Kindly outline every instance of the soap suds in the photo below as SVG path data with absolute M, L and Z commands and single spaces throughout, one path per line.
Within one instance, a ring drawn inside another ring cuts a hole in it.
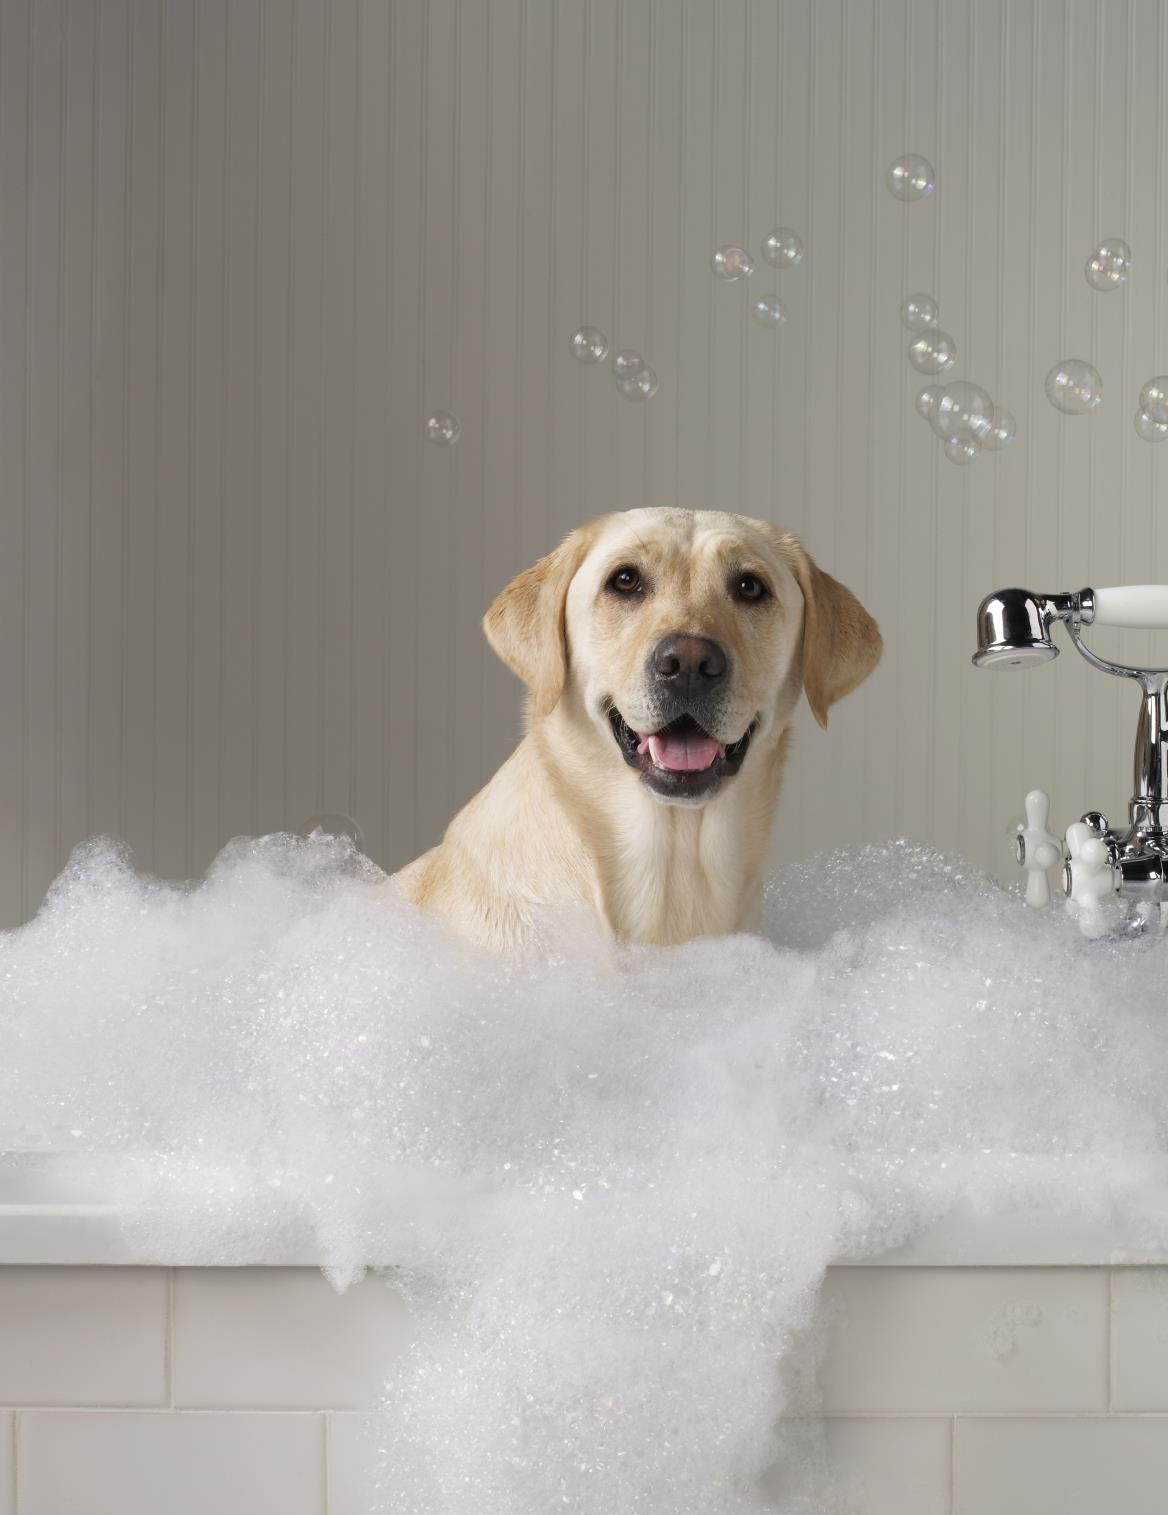
M 369 1507 L 402 1515 L 743 1515 L 837 1510 L 814 1410 L 817 1292 L 828 1263 L 872 1256 L 910 1238 L 959 1199 L 986 1211 L 1035 1199 L 1078 1216 L 1122 1209 L 1147 1163 L 1168 1148 L 1168 959 L 1161 939 L 1085 942 L 1063 912 L 1034 913 L 962 860 L 902 841 L 816 856 L 768 882 L 762 933 L 665 949 L 611 947 L 580 919 L 560 922 L 553 951 L 523 964 L 503 962 L 448 935 L 438 921 L 396 900 L 383 875 L 341 838 L 237 840 L 194 888 L 146 879 L 106 840 L 79 848 L 32 924 L 0 936 L 0 1144 L 9 1149 L 68 1148 L 79 1165 L 108 1163 L 131 1243 L 147 1255 L 226 1265 L 309 1245 L 341 1287 L 378 1265 L 415 1307 L 414 1342 L 387 1370 L 381 1470 Z

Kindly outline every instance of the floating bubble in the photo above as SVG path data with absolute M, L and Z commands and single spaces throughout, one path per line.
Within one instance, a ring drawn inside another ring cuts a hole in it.
M 627 378 L 633 378 L 645 365 L 645 361 L 642 355 L 634 350 L 621 350 L 614 359 L 613 366 L 614 376 L 618 381 Z
M 587 365 L 602 363 L 608 355 L 609 347 L 608 340 L 604 333 L 594 326 L 585 325 L 577 329 L 572 335 L 572 354 L 580 362 Z
M 1168 422 L 1168 376 L 1157 376 L 1147 381 L 1140 390 L 1139 408 L 1157 422 Z
M 724 281 L 733 281 L 749 275 L 753 272 L 754 264 L 752 257 L 747 251 L 737 246 L 728 245 L 718 248 L 711 260 L 711 267 L 714 274 Z
M 763 244 L 763 254 L 767 261 L 777 268 L 787 268 L 796 266 L 801 263 L 804 253 L 804 246 L 800 237 L 792 230 L 785 228 L 776 228 L 769 233 Z
M 974 461 L 981 451 L 981 445 L 975 437 L 963 434 L 954 434 L 945 439 L 943 448 L 946 459 L 957 466 L 965 466 Z
M 1102 292 L 1108 292 L 1118 288 L 1127 282 L 1131 267 L 1132 255 L 1130 246 L 1119 237 L 1103 240 L 1094 250 L 1085 263 L 1085 277 L 1092 288 Z
M 955 365 L 957 354 L 956 343 L 948 334 L 937 328 L 929 328 L 919 333 L 910 343 L 907 350 L 910 363 L 918 372 L 933 374 L 944 372 Z
M 761 325 L 774 329 L 786 321 L 786 312 L 777 296 L 763 295 L 753 299 L 751 306 L 751 315 Z
M 924 387 L 918 394 L 915 401 L 916 410 L 921 417 L 927 420 L 931 419 L 941 398 L 945 393 L 945 386 L 938 384 L 932 384 Z
M 1142 408 L 1135 413 L 1134 424 L 1137 435 L 1143 440 L 1150 442 L 1159 442 L 1168 438 L 1168 421 L 1160 421 Z
M 642 364 L 636 373 L 618 377 L 616 381 L 618 390 L 625 398 L 635 401 L 641 401 L 652 397 L 657 392 L 658 380 L 655 372 L 648 364 Z
M 983 449 L 993 451 L 1000 450 L 1011 443 L 1016 435 L 1016 423 L 1013 415 L 1007 408 L 995 406 L 992 424 L 980 438 Z
M 969 436 L 980 440 L 993 424 L 994 402 L 984 387 L 968 381 L 956 381 L 945 388 L 929 419 L 934 430 L 943 438 L 955 436 Z
M 365 835 L 360 825 L 349 815 L 342 813 L 322 813 L 309 819 L 301 829 L 310 839 L 334 837 L 347 837 L 352 841 L 358 851 L 364 853 L 366 849 Z
M 437 446 L 448 446 L 457 443 L 461 435 L 461 426 L 456 417 L 444 411 L 434 411 L 428 418 L 426 424 L 426 435 L 428 440 Z
M 939 306 L 933 297 L 924 293 L 916 293 L 908 296 L 902 304 L 900 313 L 902 324 L 911 331 L 917 332 L 938 326 L 939 316 Z
M 1070 415 L 1084 414 L 1097 408 L 1102 398 L 1102 380 L 1097 370 L 1085 360 L 1069 358 L 1061 360 L 1049 370 L 1045 382 L 1045 392 L 1052 405 L 1063 413 Z
M 935 174 L 932 165 L 922 156 L 915 154 L 907 154 L 892 162 L 886 173 L 886 183 L 889 190 L 895 197 L 903 201 L 917 201 L 931 194 L 935 188 Z

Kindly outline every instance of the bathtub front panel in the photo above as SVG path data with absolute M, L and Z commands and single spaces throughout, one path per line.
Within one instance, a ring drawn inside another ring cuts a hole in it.
M 411 1339 L 408 1315 L 390 1280 L 371 1276 L 339 1297 L 315 1269 L 6 1268 L 0 1270 L 0 1515 L 344 1515 L 369 1515 L 365 1494 L 386 1423 L 376 1409 L 381 1378 Z M 833 1463 L 858 1515 L 1158 1515 L 1168 1474 L 1168 1268 L 876 1266 L 830 1270 L 821 1305 L 830 1339 L 822 1379 Z

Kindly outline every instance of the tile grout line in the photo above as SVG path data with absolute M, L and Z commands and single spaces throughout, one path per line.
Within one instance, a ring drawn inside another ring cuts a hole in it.
M 1105 1381 L 1107 1414 L 1113 1413 L 1113 1327 L 1114 1305 L 1114 1270 L 1110 1268 L 1107 1271 L 1107 1301 L 1105 1343 Z
M 332 1417 L 330 1413 L 323 1410 L 319 1412 L 321 1425 L 321 1505 L 322 1515 L 329 1515 L 330 1507 L 330 1456 Z
M 956 1453 L 957 1425 L 958 1417 L 954 1414 L 950 1419 L 949 1436 L 948 1440 L 949 1466 L 948 1515 L 955 1515 L 956 1507 Z
M 917 1421 L 935 1422 L 955 1418 L 972 1420 L 1063 1421 L 1097 1421 L 1122 1418 L 1168 1421 L 1168 1409 L 1137 1410 L 1035 1409 L 962 1409 L 958 1410 L 935 1408 L 881 1410 L 844 1410 L 825 1412 L 820 1418 L 826 1421 L 890 1422 Z M 795 1420 L 817 1417 L 783 1417 Z
M 12 1464 L 11 1477 L 9 1481 L 13 1502 L 14 1515 L 19 1515 L 20 1505 L 20 1458 L 22 1415 L 20 1411 L 15 1411 L 12 1416 L 11 1439 Z
M 329 1412 L 319 1408 L 256 1406 L 175 1406 L 134 1403 L 95 1404 L 78 1401 L 58 1404 L 42 1403 L 0 1406 L 3 1411 L 15 1415 L 65 1416 L 82 1414 L 99 1416 L 124 1415 L 159 1417 L 218 1417 L 229 1418 L 252 1417 L 318 1417 Z M 1163 1412 L 1159 1418 L 1168 1418 L 1168 1412 Z M 1152 1411 L 1145 1418 L 1156 1418 Z
M 168 1268 L 166 1272 L 166 1325 L 164 1339 L 164 1380 L 167 1408 L 175 1409 L 174 1385 L 175 1303 L 177 1268 Z

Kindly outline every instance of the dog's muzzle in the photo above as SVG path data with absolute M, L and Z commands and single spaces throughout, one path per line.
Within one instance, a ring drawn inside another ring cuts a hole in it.
M 711 735 L 690 712 L 682 712 L 652 733 L 639 733 L 628 723 L 615 705 L 609 704 L 608 717 L 616 741 L 626 762 L 640 772 L 647 785 L 663 798 L 675 800 L 697 800 L 711 797 L 725 780 L 737 773 L 745 757 L 757 724 L 754 720 L 740 739 L 726 745 Z

